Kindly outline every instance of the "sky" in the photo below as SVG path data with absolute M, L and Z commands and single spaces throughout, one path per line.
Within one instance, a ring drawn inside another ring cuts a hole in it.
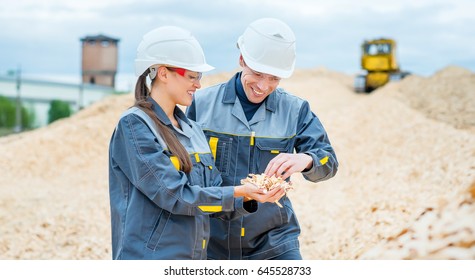
M 239 53 L 235 43 L 250 22 L 263 17 L 274 17 L 286 22 L 293 30 L 297 39 L 297 68 L 314 68 L 321 67 L 353 75 L 360 70 L 360 45 L 364 40 L 384 37 L 396 39 L 398 45 L 397 54 L 402 69 L 423 76 L 428 76 L 449 65 L 456 65 L 475 71 L 475 0 L 358 0 L 262 0 L 258 1 L 242 0 L 196 0 L 192 1 L 178 0 L 40 0 L 3 1 L 0 10 L 0 76 L 20 67 L 23 76 L 75 77 L 79 80 L 81 69 L 81 37 L 101 34 L 120 39 L 119 48 L 118 77 L 133 76 L 136 49 L 143 35 L 154 28 L 165 25 L 176 25 L 190 30 L 202 45 L 208 63 L 216 67 L 211 73 L 237 70 Z

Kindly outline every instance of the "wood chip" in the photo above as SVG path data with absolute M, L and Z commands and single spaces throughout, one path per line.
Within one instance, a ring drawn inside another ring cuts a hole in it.
M 247 178 L 241 180 L 241 184 L 250 183 L 257 186 L 259 188 L 264 189 L 264 193 L 265 192 L 272 190 L 276 188 L 283 188 L 286 193 L 290 190 L 293 189 L 291 182 L 288 182 L 279 177 L 272 176 L 268 176 L 265 174 L 249 174 Z M 280 207 L 282 208 L 282 206 L 279 202 L 279 201 L 274 202 Z

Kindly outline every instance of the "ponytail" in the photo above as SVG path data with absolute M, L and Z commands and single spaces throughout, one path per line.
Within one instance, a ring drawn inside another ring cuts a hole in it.
M 184 147 L 179 141 L 175 134 L 171 130 L 171 129 L 161 122 L 158 118 L 154 112 L 152 108 L 153 104 L 146 99 L 150 94 L 150 90 L 147 86 L 146 81 L 147 76 L 150 72 L 150 69 L 147 69 L 138 79 L 136 84 L 135 91 L 135 102 L 134 106 L 139 108 L 143 110 L 154 122 L 157 126 L 159 133 L 162 137 L 172 155 L 176 156 L 180 163 L 180 170 L 186 173 L 190 172 L 192 168 L 192 163 L 190 159 L 187 151 Z M 152 84 L 154 81 L 152 79 Z

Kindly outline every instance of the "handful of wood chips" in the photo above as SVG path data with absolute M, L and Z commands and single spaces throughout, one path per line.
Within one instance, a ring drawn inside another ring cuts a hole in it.
M 277 188 L 283 188 L 286 193 L 288 192 L 286 191 L 293 189 L 293 187 L 291 183 L 284 180 L 281 178 L 273 176 L 275 175 L 269 176 L 265 174 L 249 174 L 247 178 L 241 179 L 241 184 L 250 183 L 258 187 L 259 188 L 264 189 L 264 192 Z M 279 201 L 274 202 L 280 207 L 282 208 L 282 206 L 279 202 Z

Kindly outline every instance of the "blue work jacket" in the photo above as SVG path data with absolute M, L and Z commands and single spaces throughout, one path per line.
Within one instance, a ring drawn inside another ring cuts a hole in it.
M 318 118 L 311 110 L 308 102 L 279 88 L 269 95 L 255 113 L 251 120 L 247 120 L 236 93 L 236 79 L 240 75 L 236 74 L 230 81 L 201 90 L 195 94 L 193 103 L 187 110 L 187 116 L 201 125 L 208 140 L 216 165 L 222 176 L 224 185 L 236 185 L 250 173 L 259 174 L 264 172 L 269 162 L 280 153 L 306 153 L 314 159 L 312 169 L 302 172 L 305 179 L 315 182 L 329 179 L 336 174 L 338 167 L 337 159 L 326 132 Z M 270 259 L 288 251 L 299 247 L 298 237 L 300 233 L 300 227 L 289 198 L 285 195 L 280 201 L 283 209 L 272 203 L 260 204 L 256 213 L 234 220 L 211 220 L 211 239 L 208 248 L 208 259 Z
M 112 259 L 207 259 L 206 253 L 209 237 L 209 219 L 211 215 L 225 219 L 233 219 L 257 210 L 257 202 L 243 203 L 242 198 L 234 199 L 234 187 L 212 187 L 221 185 L 222 180 L 214 164 L 206 139 L 199 125 L 187 119 L 183 112 L 177 107 L 175 111 L 175 116 L 182 129 L 174 127 L 164 112 L 154 100 L 149 98 L 155 113 L 162 122 L 171 128 L 179 140 L 189 153 L 193 164 L 192 170 L 189 174 L 179 171 L 178 161 L 169 151 L 151 119 L 140 109 L 133 107 L 125 112 L 120 119 L 110 141 L 109 154 L 109 182 L 112 240 Z

